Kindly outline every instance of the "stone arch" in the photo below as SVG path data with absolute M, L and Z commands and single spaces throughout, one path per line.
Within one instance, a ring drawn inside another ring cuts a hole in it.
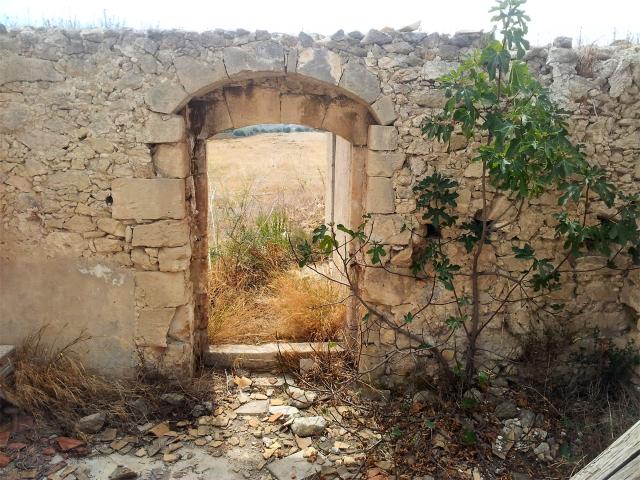
M 172 59 L 177 78 L 170 80 L 164 79 L 148 91 L 145 96 L 145 101 L 150 111 L 162 114 L 176 114 L 193 99 L 224 86 L 228 83 L 266 77 L 287 76 L 297 76 L 327 87 L 331 87 L 334 91 L 368 107 L 377 124 L 382 125 L 391 125 L 397 117 L 391 97 L 383 94 L 378 77 L 370 71 L 359 59 L 351 58 L 345 63 L 339 54 L 325 48 L 309 47 L 301 50 L 287 49 L 280 43 L 272 40 L 254 42 L 242 47 L 228 47 L 216 56 L 205 60 L 187 55 L 177 55 Z
M 375 150 L 394 149 L 395 143 L 387 149 L 383 144 L 395 141 L 395 127 L 380 126 L 395 121 L 393 105 L 387 97 L 381 96 L 378 78 L 359 63 L 340 64 L 338 54 L 320 49 L 305 49 L 295 62 L 296 72 L 287 72 L 292 57 L 268 56 L 270 46 L 263 53 L 265 57 L 247 56 L 245 49 L 229 48 L 224 51 L 225 72 L 183 56 L 173 60 L 182 86 L 161 84 L 147 94 L 146 101 L 151 110 L 157 110 L 149 117 L 146 141 L 151 147 L 156 168 L 178 178 L 184 178 L 184 196 L 179 200 L 185 202 L 190 233 L 188 252 L 190 259 L 189 270 L 184 272 L 188 301 L 186 319 L 180 337 L 170 336 L 163 354 L 173 351 L 178 353 L 162 360 L 165 369 L 190 371 L 198 357 L 207 347 L 207 312 L 208 302 L 205 280 L 208 267 L 207 223 L 208 219 L 208 182 L 205 151 L 205 141 L 220 132 L 249 125 L 269 123 L 293 123 L 329 131 L 349 141 L 352 147 L 351 162 L 348 175 L 341 178 L 341 190 L 348 190 L 347 200 L 348 217 L 359 221 L 363 212 L 367 179 L 365 174 L 368 145 L 372 144 Z M 150 349 L 153 362 L 158 362 L 159 349 Z M 393 204 L 393 190 L 384 191 Z

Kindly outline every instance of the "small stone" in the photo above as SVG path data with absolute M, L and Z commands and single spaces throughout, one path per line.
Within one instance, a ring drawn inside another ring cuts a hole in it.
M 272 462 L 267 465 L 269 472 L 278 480 L 289 480 L 294 478 L 298 480 L 313 479 L 315 475 L 321 471 L 320 463 L 320 459 L 325 459 L 319 453 L 317 457 L 317 462 L 311 462 L 305 455 L 305 451 L 300 451 L 294 454 Z
M 119 466 L 108 476 L 109 480 L 123 480 L 134 479 L 138 477 L 138 474 L 125 466 Z
M 167 463 L 173 463 L 179 460 L 179 455 L 170 453 L 167 453 L 163 455 L 163 461 Z
M 175 406 L 180 406 L 185 403 L 185 399 L 184 395 L 177 393 L 166 393 L 162 395 L 161 395 L 160 399 L 164 402 L 170 405 Z
M 252 380 L 246 377 L 242 376 L 243 377 L 235 376 L 233 380 L 234 382 L 240 390 L 244 390 L 252 385 Z
M 526 409 L 522 409 L 519 413 L 518 417 L 520 420 L 521 425 L 524 431 L 527 432 L 533 427 L 535 423 L 536 417 L 535 413 L 531 411 Z
M 104 412 L 100 412 L 90 415 L 86 416 L 82 418 L 76 423 L 75 428 L 80 432 L 84 433 L 93 434 L 99 432 L 103 428 L 106 421 L 106 415 Z
M 303 450 L 311 446 L 312 442 L 311 438 L 306 438 L 295 435 L 295 441 L 297 446 L 302 450 Z
M 296 387 L 291 386 L 287 388 L 287 392 L 290 396 L 290 402 L 292 406 L 303 409 L 310 407 L 317 398 L 317 394 L 313 392 L 304 390 Z
M 415 22 L 410 24 L 399 29 L 399 32 L 413 32 L 419 29 L 421 24 L 421 21 L 417 21 Z
M 553 460 L 553 457 L 551 456 L 549 444 L 545 442 L 541 442 L 533 451 L 538 459 L 544 461 L 548 461 Z
M 431 405 L 437 402 L 437 397 L 434 392 L 427 390 L 423 390 L 418 392 L 413 396 L 412 403 L 414 404 L 427 405 Z
M 307 437 L 315 435 L 319 435 L 325 430 L 327 423 L 326 418 L 319 416 L 315 416 L 311 417 L 299 417 L 294 420 L 291 426 L 291 428 L 294 434 L 300 437 Z
M 381 31 L 375 29 L 371 29 L 364 37 L 361 41 L 361 44 L 365 45 L 372 44 L 382 45 L 387 44 L 392 42 L 392 37 L 389 35 Z
M 157 437 L 161 437 L 167 434 L 170 430 L 169 426 L 165 423 L 161 423 L 150 429 L 150 431 Z
M 299 368 L 301 373 L 309 372 L 313 370 L 316 365 L 316 361 L 310 358 L 301 358 L 299 362 Z
M 291 406 L 287 406 L 283 405 L 281 406 L 273 405 L 269 407 L 269 414 L 273 415 L 281 412 L 284 416 L 291 417 L 297 415 L 299 412 L 298 408 Z
M 252 400 L 254 401 L 249 401 L 241 406 L 234 411 L 238 415 L 261 416 L 266 414 L 269 409 L 268 400 Z
M 495 414 L 499 419 L 503 420 L 518 417 L 518 411 L 515 403 L 510 400 L 506 400 L 497 405 L 495 410 Z
M 556 38 L 553 41 L 553 45 L 554 47 L 565 48 L 572 48 L 572 38 L 570 37 L 561 36 Z

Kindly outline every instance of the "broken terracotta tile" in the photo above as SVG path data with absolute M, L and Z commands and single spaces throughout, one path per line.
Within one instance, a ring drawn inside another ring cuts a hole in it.
M 161 437 L 165 435 L 169 432 L 171 431 L 169 427 L 165 422 L 158 424 L 149 430 L 157 437 Z
M 76 449 L 79 447 L 84 445 L 83 441 L 78 439 L 67 437 L 58 437 L 56 440 L 61 451 L 65 452 L 71 450 Z

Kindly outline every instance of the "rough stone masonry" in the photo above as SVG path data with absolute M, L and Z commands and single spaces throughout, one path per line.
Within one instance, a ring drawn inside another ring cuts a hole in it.
M 435 79 L 452 69 L 482 39 L 479 32 L 461 32 L 451 36 L 410 31 L 338 32 L 330 37 L 218 30 L 201 33 L 172 31 L 0 29 L 0 37 L 0 343 L 15 344 L 44 326 L 47 341 L 60 344 L 82 335 L 91 339 L 80 344 L 86 365 L 113 375 L 131 375 L 141 362 L 189 374 L 206 343 L 206 297 L 203 281 L 207 266 L 206 222 L 207 194 L 204 141 L 217 132 L 258 123 L 298 123 L 334 132 L 352 143 L 352 160 L 344 197 L 352 220 L 370 212 L 376 223 L 376 235 L 392 248 L 389 268 L 406 271 L 416 245 L 399 227 L 418 218 L 411 186 L 435 169 L 459 180 L 463 187 L 458 209 L 465 215 L 480 209 L 478 164 L 470 163 L 472 144 L 456 135 L 448 148 L 423 139 L 419 128 L 425 116 L 442 107 L 445 98 Z M 640 174 L 640 48 L 624 43 L 578 51 L 564 40 L 546 48 L 532 48 L 526 55 L 532 70 L 573 115 L 569 124 L 575 141 L 585 143 L 589 158 L 601 165 L 628 191 L 637 191 Z M 640 278 L 638 269 L 631 274 L 589 278 L 577 284 L 571 274 L 555 301 L 566 301 L 573 322 L 599 328 L 617 342 L 639 337 Z M 413 281 L 372 270 L 358 280 L 365 298 L 399 317 L 422 301 Z M 534 247 L 552 257 L 559 251 L 547 213 L 557 210 L 555 199 L 543 197 L 531 202 L 533 209 L 511 228 L 510 238 L 525 240 L 540 232 L 542 238 Z M 517 336 L 537 326 L 530 315 L 515 305 L 491 325 L 486 343 L 509 356 L 518 350 Z M 390 332 L 380 329 L 365 340 L 364 350 L 374 362 L 393 347 Z M 381 366 L 377 373 L 390 385 L 416 368 L 412 359 Z M 483 261 L 507 266 L 514 258 L 509 246 L 496 245 Z M 577 260 L 576 271 L 602 262 L 595 256 Z M 443 307 L 432 315 L 446 315 Z

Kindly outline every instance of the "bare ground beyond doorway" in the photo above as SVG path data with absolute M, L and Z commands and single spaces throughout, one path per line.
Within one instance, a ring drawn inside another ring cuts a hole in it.
M 284 127 L 279 132 L 254 134 L 256 129 L 242 129 L 242 135 L 229 135 L 211 140 L 207 147 L 210 193 L 209 242 L 211 263 L 209 275 L 209 340 L 211 344 L 232 343 L 257 344 L 276 340 L 299 341 L 324 341 L 338 338 L 345 323 L 344 291 L 335 283 L 298 268 L 292 248 L 310 237 L 312 229 L 326 219 L 327 172 L 331 159 L 331 134 L 315 131 L 284 133 L 290 128 Z

